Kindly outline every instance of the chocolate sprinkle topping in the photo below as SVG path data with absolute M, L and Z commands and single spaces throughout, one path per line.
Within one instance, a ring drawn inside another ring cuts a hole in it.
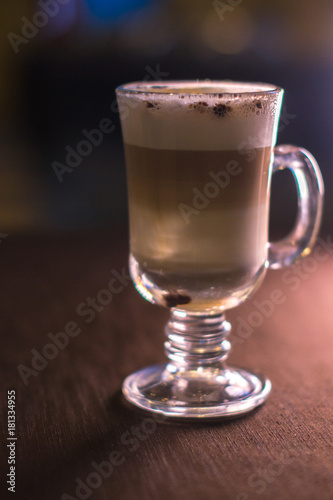
M 190 303 L 192 298 L 187 295 L 185 295 L 174 293 L 170 293 L 164 296 L 164 297 L 167 307 L 175 307 L 179 305 L 186 304 Z
M 232 108 L 231 107 L 224 104 L 216 104 L 213 109 L 214 114 L 217 116 L 221 117 L 225 116 L 227 112 L 231 111 Z
M 192 104 L 188 107 L 193 107 L 195 110 L 200 112 L 200 113 L 204 112 L 206 106 L 207 108 L 208 104 L 208 103 L 204 101 L 198 101 L 198 102 L 192 105 Z

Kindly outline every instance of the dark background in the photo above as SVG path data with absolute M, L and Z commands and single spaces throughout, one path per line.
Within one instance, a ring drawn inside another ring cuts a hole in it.
M 333 155 L 333 29 L 333 3 L 329 0 L 285 0 L 273 2 L 258 0 L 201 1 L 197 0 L 64 0 L 42 0 L 38 1 L 17 0 L 2 4 L 0 60 L 1 159 L 0 174 L 0 232 L 72 230 L 108 228 L 127 224 L 127 209 L 125 173 L 119 118 L 111 108 L 115 98 L 114 88 L 121 83 L 142 79 L 159 71 L 169 79 L 232 79 L 267 82 L 282 86 L 286 91 L 278 142 L 300 145 L 310 150 L 320 163 L 326 186 L 325 214 L 322 231 L 329 232 L 333 208 L 331 197 L 333 182 L 331 159 Z M 71 173 L 65 173 L 60 183 L 51 165 L 55 161 L 65 164 L 66 146 L 75 148 L 84 137 L 81 130 L 96 128 L 103 118 L 111 118 L 116 129 L 104 137 L 103 143 L 92 150 Z M 292 224 L 295 207 L 295 189 L 288 173 L 282 173 L 273 181 L 271 228 L 280 234 L 286 232 Z M 38 15 L 44 4 L 53 14 Z M 41 25 L 36 28 L 27 26 L 30 22 Z

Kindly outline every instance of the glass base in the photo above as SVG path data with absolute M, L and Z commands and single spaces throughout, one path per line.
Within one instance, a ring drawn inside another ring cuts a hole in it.
M 123 392 L 127 400 L 140 408 L 161 414 L 167 417 L 206 419 L 239 416 L 247 413 L 264 403 L 271 390 L 271 382 L 263 376 L 240 368 L 219 366 L 202 367 L 194 369 L 179 369 L 172 363 L 165 365 L 156 365 L 145 368 L 127 377 L 123 384 Z
M 165 328 L 167 340 L 164 344 L 169 363 L 147 367 L 127 377 L 123 385 L 123 392 L 127 400 L 140 408 L 158 413 L 167 417 L 206 419 L 239 416 L 247 413 L 263 403 L 269 395 L 271 388 L 271 382 L 261 375 L 253 373 L 241 368 L 228 367 L 225 362 L 231 347 L 228 336 L 232 328 L 223 313 L 211 311 L 203 313 L 192 313 L 178 309 L 172 309 L 170 319 Z

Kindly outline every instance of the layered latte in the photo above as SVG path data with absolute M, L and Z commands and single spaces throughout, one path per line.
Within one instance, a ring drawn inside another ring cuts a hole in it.
M 130 221 L 131 274 L 140 293 L 150 301 L 184 310 L 199 311 L 216 309 L 223 310 L 238 305 L 261 281 L 264 274 L 267 252 L 271 157 L 276 135 L 273 104 L 260 92 L 269 90 L 268 86 L 258 84 L 258 88 L 229 82 L 204 82 L 195 84 L 189 82 L 170 82 L 152 85 L 130 84 L 126 93 L 119 93 L 118 98 L 125 148 L 128 184 Z

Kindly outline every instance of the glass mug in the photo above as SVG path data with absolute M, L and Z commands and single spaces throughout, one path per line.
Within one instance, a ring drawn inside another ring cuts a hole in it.
M 165 351 L 169 359 L 168 364 L 149 366 L 127 377 L 123 385 L 123 392 L 127 400 L 139 407 L 171 417 L 184 418 L 218 418 L 244 414 L 263 403 L 271 390 L 271 382 L 262 375 L 237 367 L 230 367 L 224 364 L 231 346 L 227 338 L 231 328 L 223 312 L 240 304 L 260 286 L 268 267 L 275 269 L 290 265 L 303 256 L 308 255 L 316 239 L 321 219 L 324 187 L 320 171 L 314 158 L 305 150 L 288 144 L 274 148 L 284 89 L 269 84 L 222 81 L 165 81 L 151 83 L 131 83 L 118 87 L 116 91 L 121 121 L 127 170 L 130 229 L 130 273 L 136 288 L 146 300 L 171 308 L 171 317 L 166 327 Z M 298 213 L 294 228 L 289 235 L 280 241 L 272 243 L 268 242 L 268 228 L 271 174 L 285 168 L 290 169 L 296 182 L 298 193 Z

